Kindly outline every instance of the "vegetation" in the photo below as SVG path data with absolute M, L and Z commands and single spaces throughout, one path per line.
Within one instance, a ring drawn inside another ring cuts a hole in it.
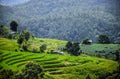
M 66 53 L 65 55 L 60 55 L 56 54 L 56 55 L 44 53 L 40 53 L 22 52 L 15 52 L 15 49 L 19 49 L 14 47 L 18 47 L 16 41 L 12 40 L 12 41 L 4 38 L 0 38 L 0 57 L 2 58 L 1 61 L 0 66 L 3 66 L 1 67 L 0 68 L 0 73 L 4 68 L 6 69 L 10 69 L 13 71 L 14 75 L 10 75 L 10 77 L 20 78 L 25 76 L 22 75 L 27 71 L 28 71 L 32 72 L 31 67 L 25 67 L 28 65 L 25 65 L 31 61 L 36 62 L 36 65 L 38 62 L 38 64 L 42 66 L 43 73 L 44 73 L 43 77 L 46 79 L 63 79 L 64 76 L 64 79 L 68 79 L 72 78 L 77 79 L 75 78 L 84 79 L 88 78 L 93 79 L 99 79 L 100 76 L 100 79 L 103 75 L 107 74 L 113 74 L 114 70 L 117 74 L 118 63 L 114 61 L 105 59 L 103 58 L 99 58 L 93 57 L 83 54 L 82 54 L 79 56 L 72 56 Z M 32 39 L 28 40 L 32 43 L 34 43 L 34 46 L 37 46 L 37 44 L 41 44 L 42 46 L 45 42 L 47 45 L 47 49 L 45 50 L 50 50 L 58 47 L 62 45 L 65 45 L 66 43 L 65 41 L 50 39 L 35 38 L 34 40 Z M 9 46 L 13 48 L 10 50 L 9 51 L 8 47 L 11 43 L 13 45 Z M 33 71 L 34 70 L 38 70 L 36 68 L 34 69 L 34 65 L 33 67 Z M 49 46 L 52 49 L 48 49 Z M 56 44 L 56 47 L 51 47 L 54 46 L 55 46 Z M 27 73 L 26 75 L 25 77 L 27 77 Z M 5 79 L 2 77 L 1 75 L 2 79 Z M 52 45 L 53 42 L 54 45 Z M 33 75 L 29 76 L 32 77 L 32 76 Z M 108 77 L 110 75 L 106 76 Z M 74 44 L 73 42 L 72 45 Z M 90 46 L 92 45 L 87 45 Z M 2 48 L 1 46 L 2 44 Z M 89 73 L 89 77 L 88 75 Z M 31 42 L 32 41 L 34 42 Z M 52 40 L 52 43 L 51 42 Z M 39 45 L 38 46 L 39 48 Z
M 40 46 L 40 52 L 44 52 L 47 48 L 47 45 L 44 44 Z
M 16 21 L 12 21 L 10 24 L 10 30 L 15 31 L 13 32 L 17 32 L 18 27 L 18 23 Z
M 120 43 L 119 39 L 120 34 L 119 29 L 120 21 L 119 17 L 120 17 L 119 13 L 120 11 L 118 7 L 120 3 L 120 1 L 116 0 L 89 0 L 91 1 L 85 0 L 34 0 L 34 2 L 31 0 L 27 3 L 14 6 L 2 6 L 0 3 L 0 24 L 4 24 L 0 26 L 0 79 L 120 79 L 120 44 L 111 44 L 114 43 Z M 63 40 L 47 39 L 48 38 L 52 38 L 63 39 Z M 38 37 L 48 37 L 46 38 L 37 38 Z M 10 26 L 10 30 L 8 27 L 5 26 Z M 17 20 L 15 22 L 13 18 Z M 19 28 L 17 22 L 19 22 Z M 90 39 L 84 39 L 88 37 Z M 100 44 L 94 44 L 98 42 Z M 69 40 L 68 41 L 62 41 L 64 40 Z M 78 43 L 82 41 L 83 39 L 82 43 Z M 23 29 L 30 29 L 26 30 Z
M 80 53 L 82 52 L 80 49 L 79 43 L 75 43 L 69 42 L 66 44 L 66 49 L 69 54 L 77 56 L 81 54 Z
M 10 32 L 8 28 L 9 27 L 7 27 L 3 25 L 1 25 L 0 28 L 0 37 L 3 37 L 7 38 L 9 36 Z
M 4 69 L 0 71 L 0 79 L 13 79 L 14 73 L 12 70 L 8 69 Z
M 98 39 L 98 43 L 107 44 L 111 43 L 110 42 L 109 37 L 106 35 L 100 35 Z
M 27 43 L 29 40 L 31 36 L 29 32 L 30 31 L 25 30 L 21 32 L 18 38 L 17 42 L 19 45 L 20 48 L 22 45 L 22 49 L 26 51 L 28 50 L 28 43 Z
M 0 24 L 4 24 L 9 27 L 9 23 L 14 19 L 18 22 L 19 22 L 19 26 L 20 26 L 18 30 L 30 29 L 28 30 L 35 35 L 35 36 L 43 38 L 53 38 L 71 41 L 78 42 L 86 38 L 89 38 L 94 41 L 92 42 L 97 42 L 98 36 L 102 34 L 108 35 L 111 41 L 112 42 L 116 42 L 116 43 L 120 42 L 119 34 L 120 24 L 120 14 L 119 6 L 120 2 L 119 0 L 75 0 L 34 0 L 36 1 L 31 0 L 30 2 L 23 4 L 22 4 L 15 6 L 10 7 L 8 6 L 0 6 L 0 15 L 1 19 L 0 20 Z M 35 7 L 33 8 L 30 7 Z
M 44 73 L 42 68 L 39 64 L 32 62 L 28 62 L 25 66 L 25 67 L 20 74 L 17 74 L 16 79 L 39 79 L 43 78 Z

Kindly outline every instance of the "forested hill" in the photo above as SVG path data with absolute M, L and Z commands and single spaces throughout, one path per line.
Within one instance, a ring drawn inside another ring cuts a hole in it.
M 26 3 L 13 6 L 0 6 L 0 24 L 4 24 L 9 25 L 9 24 L 12 20 L 16 20 L 18 22 L 19 26 L 19 30 L 21 30 L 26 29 L 31 31 L 35 36 L 40 37 L 54 38 L 72 41 L 79 41 L 85 38 L 89 38 L 94 40 L 95 41 L 100 34 L 107 34 L 112 40 L 113 41 L 118 41 L 120 38 L 120 7 L 119 9 L 120 1 L 118 0 L 30 0 L 30 1 Z

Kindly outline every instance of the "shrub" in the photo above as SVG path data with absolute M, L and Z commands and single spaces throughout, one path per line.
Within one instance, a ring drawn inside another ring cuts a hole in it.
M 12 79 L 13 75 L 14 77 L 14 72 L 12 70 L 8 69 L 3 69 L 0 73 L 0 79 Z
M 8 27 L 7 27 L 3 25 L 1 25 L 0 28 L 0 36 L 7 38 L 8 37 L 10 33 Z
M 28 51 L 28 46 L 27 45 L 23 45 L 22 48 L 24 51 Z
M 34 79 L 43 78 L 44 74 L 43 68 L 38 64 L 33 62 L 29 62 L 29 64 L 28 62 L 23 70 L 21 76 L 23 73 L 24 78 L 27 79 Z
M 44 44 L 40 46 L 40 52 L 44 52 L 47 48 L 47 46 L 48 45 Z

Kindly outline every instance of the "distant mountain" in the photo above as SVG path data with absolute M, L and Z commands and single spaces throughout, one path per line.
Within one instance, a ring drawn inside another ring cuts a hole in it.
M 24 3 L 30 0 L 0 0 L 0 4 L 3 5 L 11 6 Z
M 9 25 L 9 23 L 13 20 L 14 20 L 18 21 L 19 25 L 19 30 L 26 29 L 30 30 L 34 35 L 38 37 L 49 38 L 53 38 L 66 40 L 71 41 L 80 41 L 86 38 L 89 38 L 96 42 L 98 35 L 103 34 L 105 34 L 109 36 L 112 42 L 113 41 L 120 41 L 118 40 L 120 37 L 120 7 L 119 9 L 120 1 L 118 0 L 30 0 L 29 2 L 22 4 L 21 4 L 14 6 L 9 7 L 7 6 L 1 6 L 0 9 L 0 18 L 0 24 L 4 24 Z

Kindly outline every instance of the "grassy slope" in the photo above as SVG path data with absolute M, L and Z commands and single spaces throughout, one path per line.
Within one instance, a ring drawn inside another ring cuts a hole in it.
M 89 56 L 85 55 L 78 56 L 62 55 L 56 55 L 43 53 L 39 54 L 40 53 L 21 52 L 13 52 L 17 47 L 18 46 L 13 39 L 12 43 L 10 40 L 9 40 L 2 38 L 0 38 L 0 58 L 2 58 L 2 62 L 1 60 L 0 65 L 4 67 L 5 68 L 9 68 L 15 71 L 21 71 L 22 67 L 23 69 L 25 65 L 28 61 L 34 61 L 41 64 L 43 67 L 47 75 L 48 74 L 56 78 L 57 79 L 76 79 L 85 79 L 86 75 L 89 74 L 92 79 L 97 79 L 98 76 L 103 74 L 110 73 L 115 70 L 116 70 L 118 65 L 117 62 L 110 60 L 99 58 Z M 53 40 L 46 39 L 42 39 L 45 42 L 48 44 L 49 44 L 50 50 L 51 48 L 50 46 L 54 47 L 52 48 L 59 46 L 57 45 L 61 45 L 65 44 L 65 41 Z M 35 42 L 39 45 L 40 44 L 36 42 L 40 40 L 42 40 L 41 39 L 37 39 L 35 40 L 37 41 L 33 41 L 35 45 Z M 8 49 L 11 47 L 13 49 Z M 45 40 L 46 40 L 48 41 L 46 42 Z M 11 50 L 13 51 L 8 51 Z
M 28 41 L 32 44 L 30 44 L 30 49 L 37 48 L 35 49 L 39 50 L 39 47 L 44 44 L 48 45 L 47 46 L 47 51 L 45 52 L 49 52 L 51 50 L 57 50 L 58 47 L 63 46 L 66 44 L 66 41 L 58 40 L 54 39 L 50 39 L 40 38 L 35 38 L 35 39 Z
M 120 44 L 94 44 L 90 45 L 81 45 L 81 47 L 82 51 L 86 53 L 92 55 L 96 55 L 94 56 L 98 55 L 102 55 L 101 56 L 105 54 L 109 54 L 107 53 L 120 49 Z M 94 51 L 103 51 L 104 49 L 105 53 L 97 53 Z M 116 57 L 113 55 L 109 55 L 108 58 L 112 58 L 112 59 Z

